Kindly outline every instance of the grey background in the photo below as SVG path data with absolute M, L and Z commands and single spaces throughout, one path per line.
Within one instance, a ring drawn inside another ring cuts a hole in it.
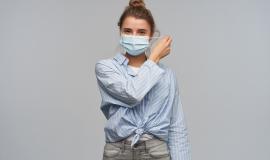
M 118 42 L 118 34 L 117 21 L 128 1 L 124 0 L 93 0 L 89 1 L 77 0 L 62 1 L 58 0 L 19 1 L 11 0 L 0 0 L 0 155 L 0 160 L 101 160 L 104 141 L 103 127 L 105 119 L 99 108 L 101 101 L 94 74 L 94 65 L 97 60 L 112 57 Z M 179 79 L 180 91 L 189 131 L 192 145 L 192 156 L 194 160 L 270 160 L 270 154 L 270 58 L 270 1 L 264 0 L 172 0 L 168 1 L 160 0 L 146 0 L 147 7 L 151 9 L 162 35 L 171 35 L 173 39 L 173 48 L 171 54 L 161 61 L 175 70 Z

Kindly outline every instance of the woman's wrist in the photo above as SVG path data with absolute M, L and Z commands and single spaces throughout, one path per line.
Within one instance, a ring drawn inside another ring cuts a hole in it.
M 158 63 L 160 59 L 158 57 L 154 56 L 149 56 L 149 59 L 155 62 L 156 63 Z

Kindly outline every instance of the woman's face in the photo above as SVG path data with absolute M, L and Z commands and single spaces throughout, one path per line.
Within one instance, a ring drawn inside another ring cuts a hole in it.
M 120 31 L 122 34 L 138 36 L 151 36 L 151 29 L 149 24 L 146 20 L 142 19 L 138 19 L 134 17 L 130 16 L 129 16 L 127 17 L 126 17 L 122 24 L 121 30 Z

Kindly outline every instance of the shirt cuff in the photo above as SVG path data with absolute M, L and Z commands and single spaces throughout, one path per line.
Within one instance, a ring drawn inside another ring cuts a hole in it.
M 143 65 L 149 68 L 152 68 L 158 72 L 162 73 L 166 71 L 162 68 L 156 63 L 152 60 L 151 59 L 147 59 L 144 63 Z

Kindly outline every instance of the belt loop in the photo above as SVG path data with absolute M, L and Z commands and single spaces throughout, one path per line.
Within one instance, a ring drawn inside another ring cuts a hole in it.
M 125 140 L 122 140 L 122 146 L 121 148 L 122 152 L 121 150 L 122 154 L 125 150 Z
M 123 147 L 124 145 L 122 152 L 123 154 L 125 151 L 125 146 L 126 146 L 124 142 L 124 144 Z
M 147 141 L 144 141 L 144 143 L 145 153 L 148 153 L 147 148 L 147 143 L 146 145 Z

